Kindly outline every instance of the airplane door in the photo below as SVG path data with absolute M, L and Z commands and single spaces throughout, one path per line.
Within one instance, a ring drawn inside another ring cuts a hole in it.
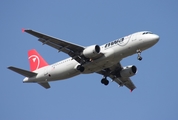
M 131 37 L 132 42 L 133 41 L 136 41 L 137 37 L 136 33 L 135 35 L 134 33 Z
M 124 46 L 129 42 L 131 35 L 124 37 L 119 39 L 118 44 L 118 45 L 123 46 Z
M 124 37 L 124 42 L 127 44 L 129 41 L 131 37 L 131 35 Z

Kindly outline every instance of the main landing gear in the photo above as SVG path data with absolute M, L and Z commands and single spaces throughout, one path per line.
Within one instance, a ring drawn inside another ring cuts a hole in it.
M 142 60 L 141 53 L 142 52 L 139 48 L 137 51 L 136 49 L 136 52 L 138 55 L 137 59 L 140 61 Z
M 82 72 L 86 69 L 81 65 L 78 65 L 77 67 L 77 71 L 78 69 L 81 73 Z
M 109 81 L 105 78 L 104 77 L 101 81 L 101 83 L 107 86 L 109 83 Z

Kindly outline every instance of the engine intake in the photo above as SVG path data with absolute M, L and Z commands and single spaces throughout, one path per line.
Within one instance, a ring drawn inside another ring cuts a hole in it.
M 97 56 L 100 52 L 100 46 L 98 45 L 94 45 L 90 46 L 84 49 L 82 54 L 87 58 L 93 58 Z
M 137 73 L 137 69 L 136 66 L 132 65 L 126 67 L 122 67 L 124 68 L 120 71 L 120 76 L 123 77 L 130 77 L 136 74 Z

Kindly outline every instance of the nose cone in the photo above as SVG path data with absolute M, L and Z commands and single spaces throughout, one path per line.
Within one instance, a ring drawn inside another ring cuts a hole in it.
M 144 48 L 142 49 L 147 49 L 151 47 L 157 43 L 159 41 L 160 37 L 158 35 L 154 34 L 145 34 L 147 35 L 142 35 L 143 39 L 143 44 Z
M 151 47 L 152 46 L 156 44 L 159 40 L 159 36 L 155 34 L 149 34 L 147 37 L 146 41 L 145 42 L 147 45 Z
M 156 43 L 158 42 L 160 37 L 158 35 L 154 34 L 152 36 L 152 40 L 155 44 Z

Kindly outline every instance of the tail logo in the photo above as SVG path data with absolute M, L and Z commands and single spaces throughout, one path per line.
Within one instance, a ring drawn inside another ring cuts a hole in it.
M 34 70 L 38 69 L 40 64 L 40 60 L 38 56 L 36 55 L 32 55 L 28 58 L 31 64 L 32 64 L 35 69 Z

